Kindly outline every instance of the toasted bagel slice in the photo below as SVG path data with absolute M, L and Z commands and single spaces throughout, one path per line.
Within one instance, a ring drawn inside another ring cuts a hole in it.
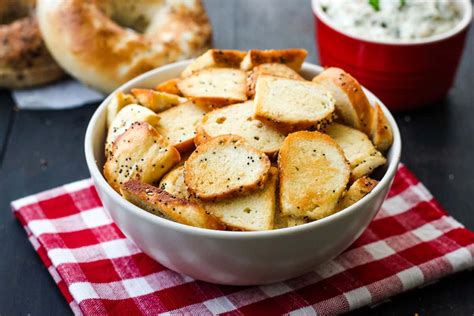
M 127 131 L 132 124 L 136 122 L 145 122 L 149 123 L 153 127 L 157 126 L 160 119 L 158 115 L 149 109 L 145 107 L 141 106 L 137 104 L 131 104 L 127 105 L 120 110 L 114 118 L 108 129 L 105 146 L 105 151 L 106 157 L 108 157 L 112 148 L 113 142 L 122 134 Z
M 111 152 L 104 166 L 104 176 L 112 187 L 118 192 L 121 185 L 131 179 L 139 180 L 146 183 L 152 183 L 160 180 L 162 176 L 176 164 L 180 161 L 180 153 L 173 147 L 168 145 L 165 141 L 150 124 L 143 122 L 137 122 L 132 124 L 128 130 L 117 138 L 112 147 Z
M 194 60 L 190 65 L 185 68 L 181 74 L 181 77 L 185 77 L 189 76 L 198 71 L 207 68 L 239 68 L 240 64 L 245 56 L 246 56 L 246 52 L 237 50 L 210 49 L 205 53 Z
M 274 223 L 276 204 L 276 192 L 278 176 L 277 168 L 272 167 L 267 180 L 263 188 L 248 194 L 214 202 L 202 202 L 205 209 L 215 216 L 231 230 L 251 231 L 270 230 L 274 228 Z
M 247 101 L 246 88 L 246 75 L 244 71 L 238 69 L 226 68 L 211 68 L 201 70 L 183 79 L 178 82 L 178 87 L 184 96 L 200 104 L 214 107 L 218 107 L 236 103 Z
M 161 83 L 155 86 L 155 90 L 166 93 L 175 95 L 182 96 L 182 94 L 177 85 L 179 81 L 179 78 L 174 78 Z
M 111 126 L 113 120 L 121 109 L 127 105 L 132 104 L 136 104 L 137 102 L 136 98 L 132 95 L 130 94 L 126 94 L 120 91 L 115 94 L 111 100 L 107 105 L 107 127 Z
M 311 82 L 299 80 L 295 80 L 263 75 L 258 78 L 256 87 L 255 104 L 255 118 L 273 123 L 286 131 L 292 131 L 306 129 L 320 129 L 332 121 L 335 109 L 333 97 L 325 88 L 317 84 Z
M 364 197 L 372 191 L 378 183 L 378 181 L 365 176 L 356 180 L 343 195 L 343 196 L 338 203 L 337 210 L 341 210 L 350 206 L 358 201 Z
M 249 194 L 213 202 L 207 202 L 192 198 L 184 181 L 184 167 L 177 167 L 164 176 L 160 183 L 160 188 L 177 197 L 188 200 L 191 199 L 196 203 L 200 203 L 204 208 L 226 225 L 228 229 L 246 231 L 270 230 L 274 228 L 274 223 L 276 204 L 276 192 L 278 173 L 277 168 L 271 167 L 268 179 L 264 187 Z
M 196 128 L 201 122 L 207 110 L 204 106 L 200 106 L 191 102 L 187 102 L 171 108 L 158 114 L 160 120 L 156 128 L 159 133 L 164 137 L 169 144 L 176 147 L 181 153 L 192 148 L 194 144 L 194 140 L 196 133 Z
M 373 143 L 377 149 L 383 152 L 390 148 L 393 142 L 393 132 L 389 123 L 387 119 L 380 106 L 381 105 L 376 104 L 371 113 L 371 131 L 370 135 Z
M 159 188 L 167 192 L 176 197 L 187 200 L 191 199 L 191 194 L 190 194 L 186 185 L 184 181 L 184 174 L 185 170 L 183 164 L 182 166 L 178 166 L 174 168 L 165 175 L 161 180 L 159 184 Z
M 313 79 L 313 81 L 323 86 L 331 92 L 335 100 L 336 112 L 337 116 L 346 124 L 352 127 L 362 131 L 369 135 L 370 133 L 370 121 L 369 123 L 371 106 L 361 86 L 355 78 L 340 68 L 331 67 L 325 70 Z
M 247 71 L 261 64 L 276 63 L 284 64 L 294 70 L 299 71 L 307 55 L 307 51 L 304 49 L 294 49 L 272 50 L 249 50 L 240 65 L 240 68 Z
M 374 146 L 366 134 L 353 128 L 340 124 L 336 123 L 329 126 L 324 131 L 335 140 L 342 148 L 346 157 L 350 164 L 352 169 L 351 176 L 351 182 L 363 176 L 368 175 L 375 169 L 380 166 L 385 164 L 386 160 L 378 150 Z
M 175 197 L 164 190 L 137 180 L 131 180 L 124 183 L 121 187 L 121 192 L 126 199 L 137 206 L 151 213 L 186 225 L 204 228 L 220 230 L 225 229 L 225 226 L 219 222 L 216 218 L 207 212 L 203 207 L 196 203 Z
M 257 119 L 253 118 L 255 110 L 255 106 L 253 101 L 246 102 L 232 105 L 212 111 L 206 114 L 203 119 L 197 130 L 195 141 L 197 145 L 202 143 L 209 139 L 222 135 L 231 134 L 241 136 L 253 147 L 268 154 L 273 154 L 278 151 L 285 137 L 285 135 L 272 126 L 268 125 Z
M 182 103 L 187 102 L 187 99 L 174 94 L 170 94 L 165 92 L 161 92 L 149 89 L 132 89 L 131 91 L 141 105 L 142 105 L 157 113 L 161 112 Z
M 350 175 L 350 167 L 340 146 L 328 136 L 318 132 L 300 131 L 287 136 L 280 150 L 278 162 L 280 185 L 280 193 L 279 197 L 282 216 L 289 216 L 297 218 L 307 218 L 315 220 L 328 216 L 335 212 L 337 203 L 347 185 Z
M 254 191 L 263 187 L 267 179 L 270 167 L 270 161 L 266 154 L 252 147 L 241 137 L 234 135 L 223 135 L 212 139 L 197 147 L 185 164 L 185 181 L 189 191 L 196 197 L 208 201 L 232 197 Z
M 296 71 L 287 66 L 283 64 L 275 63 L 265 64 L 259 65 L 255 67 L 248 73 L 247 78 L 247 95 L 250 97 L 254 96 L 255 92 L 256 84 L 258 78 L 262 75 L 267 75 L 297 80 L 304 80 L 304 78 L 299 75 Z

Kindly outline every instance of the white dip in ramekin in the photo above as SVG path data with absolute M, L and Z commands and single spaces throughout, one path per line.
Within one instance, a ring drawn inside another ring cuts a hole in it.
M 452 0 L 337 0 L 320 0 L 321 7 L 334 26 L 351 35 L 373 40 L 413 40 L 427 38 L 444 33 L 454 28 L 462 20 L 462 13 L 459 4 Z

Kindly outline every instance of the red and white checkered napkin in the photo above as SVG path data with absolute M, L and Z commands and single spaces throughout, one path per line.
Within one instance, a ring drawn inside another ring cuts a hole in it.
M 254 314 L 261 312 L 276 314 L 291 312 L 330 314 L 344 312 L 384 300 L 396 294 L 425 284 L 449 274 L 473 267 L 474 243 L 474 233 L 466 229 L 445 212 L 426 189 L 403 165 L 399 170 L 388 198 L 377 216 L 364 233 L 350 248 L 337 258 L 298 278 L 277 284 L 254 287 L 221 286 L 193 280 L 189 277 L 170 271 L 141 252 L 134 243 L 125 237 L 105 212 L 90 180 L 79 181 L 62 187 L 14 201 L 12 205 L 14 213 L 26 230 L 30 240 L 75 313 L 80 314 L 135 314 L 184 313 L 215 314 L 219 313 L 238 314 Z

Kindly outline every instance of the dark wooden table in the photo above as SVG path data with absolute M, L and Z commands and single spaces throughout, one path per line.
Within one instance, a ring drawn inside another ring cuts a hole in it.
M 0 91 L 0 315 L 60 315 L 71 313 L 68 306 L 27 239 L 24 231 L 11 215 L 9 202 L 14 199 L 89 176 L 83 155 L 83 140 L 87 123 L 98 104 L 91 104 L 75 110 L 53 111 L 16 111 L 8 91 Z M 474 229 L 474 30 L 470 35 L 455 85 L 446 100 L 417 111 L 395 114 L 402 133 L 403 149 L 402 160 L 423 182 L 454 217 L 470 229 Z M 310 52 L 308 60 L 317 63 L 313 37 L 313 20 L 309 0 L 294 1 L 280 0 L 211 0 L 205 1 L 214 27 L 215 47 L 238 49 L 304 47 Z M 474 315 L 474 272 L 464 272 L 447 278 L 429 286 L 400 295 L 381 305 L 356 311 L 355 314 L 411 315 L 415 313 L 434 315 L 455 314 Z

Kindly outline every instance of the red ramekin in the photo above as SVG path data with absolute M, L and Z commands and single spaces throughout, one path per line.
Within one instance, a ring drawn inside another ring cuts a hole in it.
M 472 5 L 470 0 L 457 0 L 463 11 L 463 17 L 456 27 L 448 32 L 424 39 L 405 41 L 375 41 L 348 34 L 335 27 L 321 8 L 319 0 L 312 0 L 313 13 L 315 18 L 316 40 L 319 48 L 320 64 L 327 67 L 332 66 L 339 67 L 350 73 L 365 86 L 379 97 L 391 110 L 405 110 L 436 102 L 445 96 L 453 84 L 454 79 L 462 54 L 467 33 L 472 20 Z

